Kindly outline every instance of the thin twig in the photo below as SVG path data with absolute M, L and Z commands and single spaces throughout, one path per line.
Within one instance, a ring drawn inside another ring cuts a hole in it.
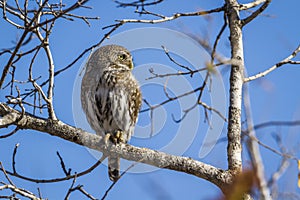
M 19 130 L 20 130 L 17 126 L 14 130 L 9 133 L 4 135 L 0 135 L 0 139 L 6 138 L 14 134 Z
M 68 8 L 65 8 L 67 9 L 61 11 L 60 13 L 56 15 L 52 18 L 51 19 L 47 19 L 44 21 L 39 23 L 34 26 L 31 26 L 30 29 L 31 31 L 39 27 L 41 27 L 47 24 L 51 23 L 55 21 L 65 14 L 66 13 L 67 13 L 77 8 L 82 7 L 84 6 L 82 5 L 86 3 L 90 0 L 78 0 L 78 1 Z
M 70 168 L 67 170 L 64 162 L 61 156 L 58 151 L 56 152 L 58 157 L 59 157 L 60 163 L 64 173 L 65 173 L 66 176 L 70 176 L 71 174 L 71 168 Z
M 227 26 L 227 20 L 225 12 L 223 17 L 224 23 L 219 32 L 216 38 L 212 49 L 211 56 L 211 64 L 213 64 L 215 59 L 215 57 L 217 46 L 219 41 Z
M 68 200 L 70 195 L 75 189 L 73 188 L 75 184 L 77 176 L 76 177 L 76 172 L 70 187 L 69 188 L 67 193 L 64 199 L 64 200 Z
M 7 171 L 8 174 L 22 179 L 28 181 L 38 183 L 51 183 L 64 181 L 72 179 L 76 176 L 79 177 L 87 174 L 94 170 L 97 167 L 101 164 L 106 157 L 107 156 L 102 156 L 96 163 L 89 168 L 88 169 L 76 174 L 77 175 L 72 175 L 60 178 L 46 179 L 37 179 L 24 176 L 19 174 L 20 173 Z
M 15 159 L 17 152 L 18 146 L 19 148 L 19 144 L 18 142 L 15 146 L 13 153 L 12 160 L 12 165 L 13 173 L 16 173 L 16 163 Z
M 264 170 L 264 166 L 259 149 L 259 147 L 257 141 L 259 140 L 253 140 L 253 138 L 256 138 L 256 135 L 253 123 L 250 101 L 249 91 L 248 90 L 247 85 L 245 85 L 244 88 L 244 103 L 246 118 L 248 133 L 249 138 L 247 141 L 247 145 L 252 164 L 253 168 L 254 168 L 254 172 L 258 181 L 258 185 L 261 197 L 261 199 L 267 200 L 271 200 L 270 192 L 266 182 Z
M 300 126 L 300 120 L 295 120 L 297 121 L 270 121 L 258 124 L 254 126 L 254 129 L 258 130 L 257 129 L 265 128 L 271 126 Z
M 150 108 L 149 112 L 150 110 L 150 127 L 151 125 L 150 132 L 150 137 L 152 137 L 154 133 L 154 119 L 153 117 L 155 108 L 152 108 L 151 104 L 145 99 L 143 99 L 143 102 Z
M 224 6 L 221 7 L 205 11 L 201 11 L 186 13 L 175 13 L 174 15 L 168 16 L 163 16 L 165 17 L 160 16 L 159 19 L 147 20 L 149 19 L 127 19 L 117 20 L 115 21 L 122 24 L 129 23 L 140 23 L 155 24 L 170 21 L 174 20 L 181 17 L 194 16 L 200 16 L 207 15 L 213 13 L 224 11 Z
M 198 102 L 198 104 L 202 106 L 206 109 L 214 112 L 226 122 L 227 122 L 227 118 L 224 116 L 223 116 L 221 112 L 216 109 L 212 107 L 207 105 L 206 103 L 202 102 Z
M 251 8 L 255 7 L 261 4 L 266 2 L 268 0 L 255 0 L 255 1 L 248 3 L 244 4 L 240 4 L 239 6 L 239 10 L 247 10 Z
M 170 61 L 174 63 L 180 67 L 185 69 L 190 72 L 192 72 L 192 70 L 190 68 L 179 63 L 171 56 L 168 50 L 165 46 L 162 46 L 163 49 L 165 53 L 169 59 Z
M 92 200 L 98 200 L 98 199 L 94 197 L 86 191 L 84 190 L 82 185 L 79 185 L 76 189 L 78 190 L 87 197 Z
M 117 30 L 123 24 L 115 24 L 112 29 L 105 34 L 99 42 L 93 45 L 86 49 L 78 56 L 69 64 L 65 67 L 56 71 L 55 71 L 54 75 L 55 77 L 62 73 L 70 68 L 76 63 L 88 52 L 102 44 L 102 42 L 110 36 L 110 34 Z M 49 79 L 47 79 L 47 80 L 40 84 L 36 89 L 29 92 L 25 94 L 22 95 L 24 95 L 23 99 L 24 99 L 31 95 L 35 92 L 40 90 L 41 91 L 42 91 L 41 88 L 46 85 L 49 81 Z M 42 92 L 42 96 L 44 96 L 43 94 Z
M 287 169 L 289 165 L 289 161 L 287 157 L 283 157 L 281 160 L 281 162 L 277 169 L 272 175 L 269 181 L 268 180 L 268 185 L 270 188 L 274 188 L 274 186 L 277 182 L 278 180 L 286 170 Z M 279 147 L 284 154 L 287 154 L 286 149 L 282 143 L 282 142 L 281 138 L 277 135 L 275 135 L 275 139 L 278 144 Z
M 0 186 L 0 190 L 7 189 L 9 189 L 15 193 L 16 193 L 24 197 L 28 198 L 32 200 L 43 200 L 39 198 L 29 191 L 25 190 L 26 189 L 17 188 L 17 187 L 13 185 L 8 184 L 6 185 Z M 16 198 L 11 196 L 9 199 L 16 199 Z
M 228 65 L 236 63 L 231 59 L 227 59 L 229 60 L 224 60 L 220 63 L 218 63 L 201 68 L 187 72 L 178 71 L 177 73 L 173 73 L 159 74 L 155 73 L 153 69 L 149 69 L 149 72 L 153 75 L 145 79 L 148 80 L 149 80 L 157 78 L 162 78 L 172 76 L 176 76 L 187 75 L 191 76 L 196 73 L 198 72 L 205 71 L 211 71 L 211 69 L 224 65 Z
M 29 29 L 25 29 L 15 48 L 6 65 L 5 65 L 3 70 L 2 73 L 0 81 L 0 87 L 1 89 L 3 84 L 10 67 L 13 62 L 14 59 L 21 46 L 23 45 L 23 42 L 25 39 L 30 30 Z M 31 26 L 35 21 L 45 5 L 48 1 L 49 0 L 45 0 L 42 5 L 41 5 L 32 19 L 29 23 L 28 26 Z
M 144 2 L 146 1 L 136 1 L 129 3 L 125 3 L 120 1 L 114 0 L 115 3 L 119 4 L 118 7 L 130 7 L 128 6 L 135 7 L 139 7 L 141 6 L 143 8 L 146 6 L 156 5 L 164 1 L 165 0 L 157 0 L 152 2 L 146 3 Z
M 152 105 L 148 108 L 142 110 L 139 112 L 145 112 L 150 110 L 153 109 L 157 108 L 165 104 L 178 99 L 186 96 L 190 94 L 192 94 L 202 89 L 202 87 L 199 87 L 195 89 L 190 91 L 177 96 L 171 98 L 164 101 L 159 104 L 155 105 Z
M 15 185 L 11 179 L 9 177 L 1 161 L 0 160 L 0 165 L 1 169 L 9 183 L 14 186 L 15 186 Z
M 6 12 L 6 0 L 2 1 L 4 2 L 0 2 L 2 3 L 2 11 L 3 17 L 6 21 L 19 29 L 24 29 L 26 28 L 14 22 L 7 17 Z
M 300 44 L 290 55 L 278 63 L 274 65 L 268 69 L 263 72 L 261 72 L 255 75 L 245 78 L 244 77 L 244 82 L 248 82 L 265 76 L 276 69 L 286 64 L 300 64 L 300 62 L 291 61 L 291 59 L 295 57 L 300 51 Z
M 135 162 L 129 166 L 125 171 L 123 171 L 117 180 L 118 181 L 113 182 L 110 186 L 105 192 L 105 193 L 101 199 L 102 200 L 104 200 L 106 198 L 108 194 L 119 180 L 132 168 L 138 164 L 138 162 Z
M 53 98 L 54 78 L 54 63 L 52 53 L 49 46 L 49 37 L 51 30 L 53 27 L 54 23 L 52 22 L 50 27 L 48 30 L 46 27 L 46 35 L 44 38 L 42 35 L 40 32 L 40 31 L 39 27 L 35 29 L 34 33 L 35 33 L 43 45 L 43 49 L 44 49 L 47 56 L 49 68 L 49 81 L 47 93 L 47 97 L 45 99 L 46 103 L 47 101 L 48 112 L 49 118 L 53 120 L 57 120 L 54 110 L 53 105 Z M 41 14 L 37 16 L 37 19 L 35 23 L 38 24 L 40 23 Z
M 242 26 L 244 26 L 253 20 L 266 9 L 271 2 L 273 0 L 266 0 L 260 8 L 259 8 L 249 16 L 246 18 L 242 20 L 241 21 Z

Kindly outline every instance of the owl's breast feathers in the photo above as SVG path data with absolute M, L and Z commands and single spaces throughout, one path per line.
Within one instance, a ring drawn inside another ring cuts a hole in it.
M 130 71 L 123 73 L 111 73 L 110 75 L 110 79 L 105 79 L 108 80 L 113 80 L 113 84 L 109 85 L 114 89 L 122 91 L 121 93 L 126 96 L 126 102 L 131 119 L 131 122 L 133 122 L 133 126 L 136 123 L 139 111 L 141 106 L 142 100 L 141 92 L 137 81 L 134 77 Z
M 95 91 L 96 108 L 95 113 L 102 129 L 105 131 L 112 131 L 121 130 L 127 132 L 127 138 L 125 138 L 126 142 L 128 140 L 133 132 L 134 127 L 137 120 L 139 110 L 141 106 L 142 99 L 141 98 L 141 94 L 138 83 L 130 72 L 126 73 L 120 74 L 111 73 L 105 77 L 105 73 L 100 79 Z

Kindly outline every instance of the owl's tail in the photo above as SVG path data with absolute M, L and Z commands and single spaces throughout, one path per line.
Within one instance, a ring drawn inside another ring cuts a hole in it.
M 120 159 L 119 157 L 109 156 L 108 159 L 108 174 L 111 181 L 115 182 L 119 179 L 120 169 Z

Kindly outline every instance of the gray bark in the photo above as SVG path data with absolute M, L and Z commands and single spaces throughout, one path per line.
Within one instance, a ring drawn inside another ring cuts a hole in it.
M 0 103 L 0 122 L 0 128 L 12 124 L 17 126 L 21 129 L 30 129 L 35 130 L 49 134 L 92 149 L 97 150 L 106 154 L 112 154 L 125 159 L 139 162 L 155 166 L 159 168 L 164 168 L 187 173 L 207 180 L 213 183 L 223 190 L 232 180 L 232 176 L 231 172 L 223 170 L 188 157 L 176 156 L 150 149 L 137 147 L 127 144 L 109 145 L 105 145 L 102 137 L 95 134 L 89 133 L 83 130 L 66 124 L 57 120 L 38 118 L 29 114 L 20 112 L 10 107 L 3 103 Z
M 242 29 L 241 22 L 239 16 L 238 4 L 236 0 L 226 0 L 227 6 L 226 10 L 229 24 L 230 34 L 231 54 L 231 58 L 236 61 L 234 65 L 231 66 L 230 83 L 230 99 L 228 129 L 228 145 L 227 149 L 228 161 L 228 169 L 238 173 L 242 171 L 242 161 L 241 154 L 242 150 L 241 143 L 241 114 L 242 96 L 242 92 L 244 68 L 243 42 L 242 39 Z

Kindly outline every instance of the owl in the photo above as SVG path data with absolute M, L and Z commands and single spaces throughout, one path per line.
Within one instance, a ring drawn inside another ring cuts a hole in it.
M 86 64 L 84 74 L 81 85 L 81 103 L 88 122 L 96 134 L 106 137 L 106 142 L 111 141 L 114 143 L 127 143 L 133 133 L 135 125 L 137 121 L 138 115 L 142 102 L 140 89 L 138 83 L 132 74 L 133 64 L 132 57 L 129 51 L 124 47 L 116 45 L 109 45 L 101 47 L 92 53 Z M 108 155 L 108 172 L 110 180 L 115 182 L 119 177 L 120 161 L 119 157 Z

